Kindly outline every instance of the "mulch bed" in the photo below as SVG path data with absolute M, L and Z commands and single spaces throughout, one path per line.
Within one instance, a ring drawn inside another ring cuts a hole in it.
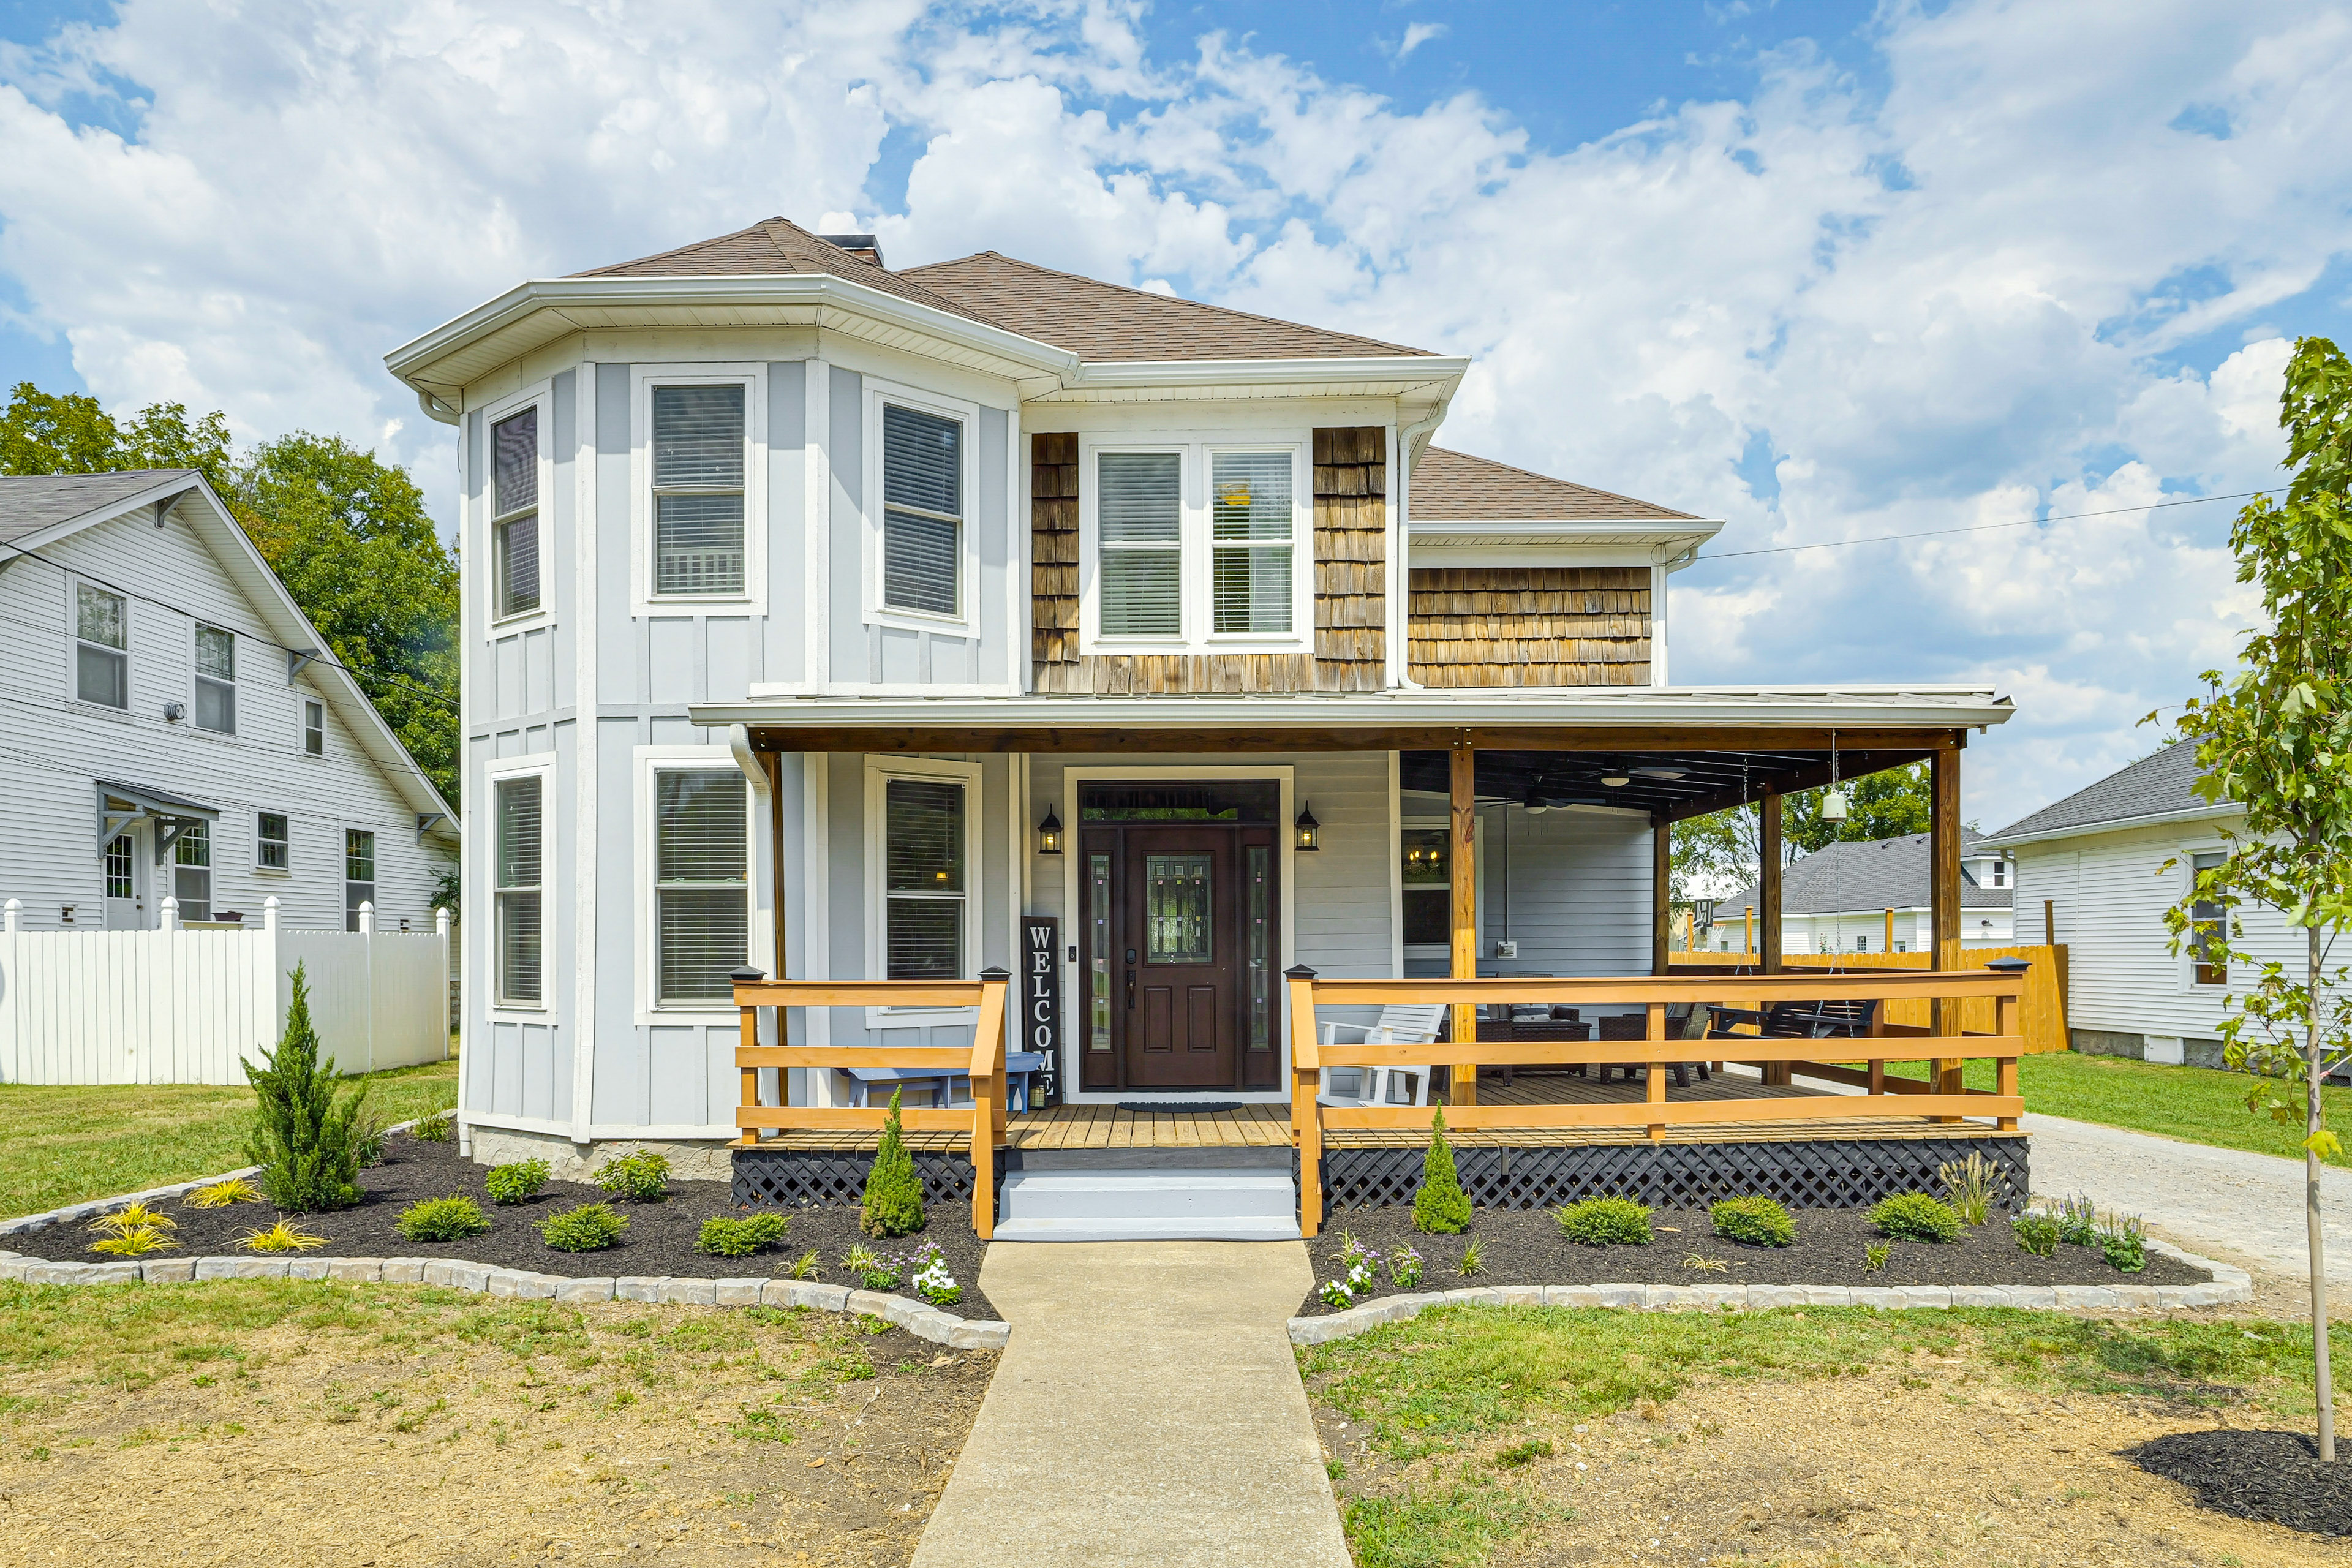
M 1332 1213 L 1309 1247 L 1318 1285 L 1345 1273 L 1339 1259 L 1345 1232 L 1388 1258 L 1408 1244 L 1424 1258 L 1423 1291 L 1492 1285 L 1617 1283 L 1673 1285 L 1796 1284 L 1888 1287 L 1910 1285 L 2189 1285 L 2207 1282 L 2206 1271 L 2150 1252 L 2144 1271 L 2125 1275 L 2090 1248 L 2061 1245 L 2054 1258 L 2041 1258 L 2017 1247 L 2005 1215 L 1997 1211 L 1985 1226 L 1966 1226 L 1953 1244 L 1895 1241 L 1885 1269 L 1864 1271 L 1864 1247 L 1884 1240 L 1860 1209 L 1793 1210 L 1798 1239 L 1787 1248 L 1762 1247 L 1715 1237 L 1707 1211 L 1656 1210 L 1651 1215 L 1655 1237 L 1650 1245 L 1589 1247 L 1566 1242 L 1549 1211 L 1477 1209 L 1469 1230 L 1458 1236 L 1424 1236 L 1413 1231 L 1410 1206 Z M 1480 1243 L 1482 1268 L 1474 1278 L 1461 1276 L 1459 1263 L 1471 1239 Z M 1378 1283 L 1357 1298 L 1358 1303 L 1401 1292 L 1381 1266 Z M 1333 1311 L 1310 1292 L 1301 1315 L 1319 1315 Z M 1720 1270 L 1686 1266 L 1694 1255 L 1725 1264 Z
M 849 1247 L 862 1244 L 877 1252 L 903 1257 L 926 1240 L 937 1243 L 964 1298 L 948 1311 L 975 1321 L 998 1316 L 976 1283 L 986 1247 L 971 1227 L 968 1204 L 929 1205 L 927 1229 L 908 1237 L 880 1241 L 860 1233 L 854 1206 L 788 1209 L 789 1233 L 779 1246 L 744 1257 L 728 1258 L 701 1252 L 694 1246 L 703 1219 L 754 1212 L 734 1203 L 729 1183 L 672 1180 L 667 1199 L 646 1204 L 613 1199 L 593 1185 L 551 1180 L 534 1200 L 512 1207 L 491 1204 L 482 1183 L 488 1168 L 458 1155 L 455 1142 L 425 1142 L 398 1132 L 386 1141 L 383 1163 L 361 1173 L 362 1203 L 354 1208 L 303 1217 L 299 1227 L 331 1240 L 300 1257 L 446 1258 L 571 1277 L 762 1278 L 785 1274 L 804 1252 L 817 1252 L 820 1281 L 858 1287 L 840 1263 Z M 178 1248 L 163 1258 L 243 1255 L 238 1238 L 249 1228 L 271 1226 L 279 1213 L 266 1202 L 205 1210 L 166 1199 L 154 1205 L 177 1222 Z M 546 1247 L 532 1223 L 560 1209 L 607 1200 L 631 1222 L 620 1243 L 602 1251 L 565 1254 Z M 472 1195 L 492 1224 L 488 1232 L 439 1244 L 412 1240 L 394 1228 L 398 1215 L 412 1202 L 454 1194 Z M 86 1248 L 93 1237 L 80 1226 L 59 1226 L 19 1235 L 6 1244 L 16 1251 L 58 1260 L 101 1261 Z
M 2326 1536 L 2352 1536 L 2352 1457 L 2341 1457 L 2335 1464 L 2321 1463 L 2314 1437 L 2286 1431 L 2216 1429 L 2164 1436 L 2125 1453 L 2144 1469 L 2189 1487 L 2200 1506 L 2233 1516 Z

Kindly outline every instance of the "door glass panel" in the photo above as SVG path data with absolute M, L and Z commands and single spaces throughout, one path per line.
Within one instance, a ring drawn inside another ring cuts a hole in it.
M 1153 964 L 1205 964 L 1211 961 L 1212 939 L 1210 921 L 1212 856 L 1206 853 L 1145 856 L 1148 962 Z
M 1264 847 L 1249 847 L 1244 850 L 1247 900 L 1245 942 L 1248 1007 L 1248 1049 L 1260 1050 L 1271 1048 L 1271 968 L 1269 904 L 1270 848 Z
M 1091 972 L 1089 977 L 1088 1026 L 1088 1050 L 1105 1052 L 1112 1050 L 1110 900 L 1110 856 L 1097 853 L 1088 858 L 1088 919 L 1090 929 Z

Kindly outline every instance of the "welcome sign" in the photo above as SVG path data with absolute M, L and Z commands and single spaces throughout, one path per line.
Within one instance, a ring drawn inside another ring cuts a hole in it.
M 1052 916 L 1024 916 L 1023 987 L 1024 1049 L 1044 1055 L 1045 1066 L 1031 1079 L 1031 1102 L 1034 1110 L 1058 1105 L 1058 1079 L 1060 1061 L 1061 1017 L 1058 952 L 1058 918 Z

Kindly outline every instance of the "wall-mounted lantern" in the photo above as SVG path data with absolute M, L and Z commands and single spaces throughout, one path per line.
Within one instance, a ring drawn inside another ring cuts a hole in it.
M 1295 824 L 1296 834 L 1295 846 L 1298 851 L 1315 851 L 1319 849 L 1319 824 L 1308 807 L 1303 807 Z
M 1038 826 L 1038 853 L 1057 856 L 1063 853 L 1062 837 L 1062 825 L 1051 805 Z

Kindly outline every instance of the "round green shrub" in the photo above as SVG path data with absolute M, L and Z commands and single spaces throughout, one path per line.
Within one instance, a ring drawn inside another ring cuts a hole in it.
M 1784 1206 L 1763 1195 L 1749 1195 L 1717 1202 L 1710 1210 L 1715 1234 L 1725 1238 L 1761 1246 L 1779 1247 L 1791 1245 L 1797 1237 L 1794 1220 Z
M 1872 1224 L 1885 1236 L 1902 1239 L 1946 1244 L 1958 1238 L 1962 1222 L 1952 1206 L 1928 1194 L 1914 1193 L 1892 1195 L 1873 1205 L 1867 1214 Z
M 451 1241 L 489 1231 L 492 1223 L 471 1196 L 455 1195 L 448 1197 L 421 1201 L 409 1205 L 394 1223 L 401 1235 L 412 1240 L 433 1242 Z
M 612 1158 L 598 1169 L 593 1178 L 596 1185 L 607 1193 L 638 1201 L 657 1201 L 666 1197 L 670 1166 L 666 1155 L 642 1151 L 634 1153 Z
M 1581 1246 L 1646 1245 L 1653 1241 L 1649 1208 L 1623 1197 L 1597 1197 L 1569 1204 L 1553 1212 L 1565 1239 Z
M 485 1189 L 494 1203 L 502 1205 L 520 1205 L 538 1194 L 549 1178 L 549 1167 L 546 1161 L 535 1158 L 499 1165 L 489 1170 L 485 1176 Z
M 785 1215 L 770 1211 L 741 1217 L 714 1216 L 703 1222 L 696 1243 L 698 1249 L 715 1256 L 741 1257 L 782 1241 L 789 1225 Z
M 629 1227 L 629 1220 L 604 1202 L 582 1205 L 550 1215 L 535 1223 L 547 1247 L 568 1253 L 599 1250 L 613 1247 Z

